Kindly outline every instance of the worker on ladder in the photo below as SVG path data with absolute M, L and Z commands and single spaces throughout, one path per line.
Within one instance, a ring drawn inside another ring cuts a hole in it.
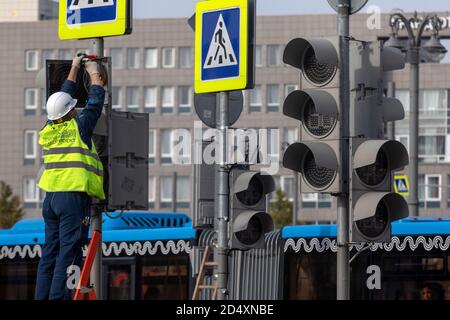
M 80 265 L 82 261 L 82 247 L 87 239 L 90 214 L 91 196 L 100 199 L 105 199 L 103 188 L 103 168 L 92 139 L 94 129 L 101 114 L 104 103 L 105 95 L 104 84 L 100 76 L 99 67 L 96 61 L 86 61 L 85 55 L 79 55 L 73 59 L 70 72 L 60 91 L 51 95 L 48 100 L 46 105 L 48 120 L 44 128 L 40 131 L 39 142 L 43 150 L 44 164 L 40 174 L 38 186 L 47 192 L 43 204 L 43 216 L 45 224 L 45 241 L 37 273 L 37 281 L 35 295 L 35 299 L 42 300 L 70 299 L 70 294 L 67 286 L 68 268 L 74 265 Z M 82 62 L 91 79 L 88 103 L 78 116 L 75 108 L 77 100 L 73 98 L 76 93 L 76 77 Z

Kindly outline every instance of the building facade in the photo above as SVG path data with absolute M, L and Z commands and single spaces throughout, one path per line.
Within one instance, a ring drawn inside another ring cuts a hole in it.
M 193 104 L 193 49 L 194 35 L 185 19 L 147 19 L 134 21 L 133 35 L 105 39 L 106 55 L 112 57 L 113 70 L 112 105 L 115 110 L 150 113 L 149 152 L 149 203 L 152 211 L 170 211 L 172 207 L 172 173 L 177 171 L 177 209 L 190 214 L 192 191 L 192 165 L 174 165 L 175 129 L 194 130 L 194 122 L 198 121 Z M 36 83 L 37 73 L 44 65 L 46 59 L 72 59 L 76 52 L 89 50 L 92 46 L 90 41 L 58 41 L 56 20 L 28 22 L 1 22 L 0 39 L 4 49 L 0 50 L 0 108 L 1 112 L 0 123 L 1 150 L 0 155 L 0 180 L 6 181 L 20 197 L 29 216 L 39 216 L 44 195 L 36 186 L 36 175 L 42 163 L 41 151 L 37 142 L 39 132 L 46 120 L 45 93 Z M 268 129 L 268 159 L 279 164 L 286 145 L 298 140 L 299 123 L 283 115 L 282 108 L 285 96 L 300 86 L 299 71 L 282 63 L 284 46 L 294 37 L 332 36 L 336 34 L 336 15 L 310 15 L 306 16 L 265 16 L 257 18 L 255 59 L 256 67 L 256 87 L 244 93 L 244 111 L 234 128 Z M 447 58 L 442 64 L 421 63 L 420 136 L 420 185 L 421 215 L 450 216 L 450 62 Z M 304 194 L 298 198 L 297 220 L 309 222 L 330 222 L 336 219 L 336 202 L 330 195 Z M 368 41 L 387 38 L 390 30 L 387 15 L 381 15 L 381 29 L 369 28 L 370 17 L 363 13 L 351 17 L 351 34 L 354 38 Z M 406 119 L 396 124 L 396 138 L 408 145 L 409 65 L 405 69 L 394 73 L 393 78 L 397 87 L 397 96 L 405 106 Z M 294 198 L 294 177 L 291 171 L 280 168 L 275 176 L 278 188 L 284 190 L 290 199 Z M 440 13 L 446 22 L 440 35 L 450 38 L 450 14 Z

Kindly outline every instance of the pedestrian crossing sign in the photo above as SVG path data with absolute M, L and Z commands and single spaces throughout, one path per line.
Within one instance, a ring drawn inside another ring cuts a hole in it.
M 62 40 L 79 39 L 99 37 L 117 36 L 131 33 L 132 25 L 132 15 L 131 0 L 60 0 L 59 5 L 59 38 Z
M 408 197 L 409 195 L 409 186 L 408 177 L 405 175 L 395 175 L 394 178 L 394 189 L 395 193 L 397 193 L 405 197 Z
M 253 87 L 254 69 L 253 57 L 254 47 L 254 29 L 255 19 L 254 0 L 209 0 L 198 2 L 196 6 L 195 69 L 195 93 L 204 93 L 248 89 Z

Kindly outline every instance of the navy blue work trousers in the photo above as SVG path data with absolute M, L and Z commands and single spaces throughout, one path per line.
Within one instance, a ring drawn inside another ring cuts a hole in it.
M 43 216 L 45 224 L 45 242 L 38 268 L 35 296 L 35 300 L 53 300 L 70 299 L 70 292 L 67 284 L 68 272 L 70 266 L 75 265 L 81 268 L 82 258 L 82 248 L 87 242 L 88 231 L 90 212 L 90 198 L 85 192 L 48 192 L 44 200 L 43 207 Z

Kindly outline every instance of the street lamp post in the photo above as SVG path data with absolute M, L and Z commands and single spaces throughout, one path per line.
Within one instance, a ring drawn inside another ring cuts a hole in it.
M 437 15 L 428 15 L 423 19 L 419 18 L 416 11 L 413 16 L 408 19 L 401 13 L 393 13 L 390 17 L 390 24 L 392 31 L 389 39 L 385 44 L 385 46 L 396 48 L 407 54 L 410 65 L 410 117 L 409 121 L 410 131 L 409 152 L 410 156 L 409 167 L 410 189 L 409 204 L 409 212 L 410 216 L 418 216 L 419 205 L 418 192 L 418 162 L 419 116 L 418 108 L 419 106 L 419 76 L 420 50 L 423 49 L 428 53 L 430 59 L 434 62 L 438 62 L 442 60 L 447 52 L 444 46 L 440 43 L 438 34 L 442 27 L 442 23 Z M 398 33 L 402 23 L 407 31 L 408 36 L 409 46 L 406 48 L 398 38 Z M 432 33 L 430 40 L 422 45 L 422 36 L 427 26 L 431 27 Z M 417 29 L 417 33 L 414 33 L 414 29 Z

